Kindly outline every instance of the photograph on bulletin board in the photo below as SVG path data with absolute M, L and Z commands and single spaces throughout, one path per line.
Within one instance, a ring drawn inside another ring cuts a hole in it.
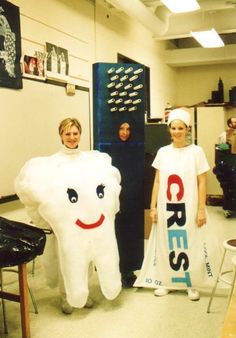
M 46 66 L 46 75 L 48 78 L 52 78 L 63 81 L 67 81 L 69 73 L 69 65 L 68 50 L 51 43 L 47 42 L 46 43 L 46 53 L 47 57 Z
M 23 73 L 24 77 L 27 77 L 39 80 L 45 80 L 45 66 L 44 59 L 42 58 L 37 57 L 28 55 L 24 55 L 23 69 Z
M 0 86 L 3 87 L 18 89 L 22 88 L 22 79 L 20 63 L 21 53 L 21 41 L 20 24 L 19 7 L 12 4 L 7 1 L 0 0 Z

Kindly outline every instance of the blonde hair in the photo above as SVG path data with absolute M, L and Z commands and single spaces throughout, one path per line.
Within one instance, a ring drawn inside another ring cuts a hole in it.
M 80 122 L 75 118 L 66 118 L 60 122 L 58 130 L 59 132 L 60 137 L 66 129 L 67 130 L 73 126 L 77 127 L 79 131 L 80 134 L 82 134 L 82 128 Z

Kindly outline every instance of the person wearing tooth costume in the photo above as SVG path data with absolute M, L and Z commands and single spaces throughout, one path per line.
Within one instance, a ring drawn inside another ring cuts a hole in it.
M 202 148 L 194 144 L 189 144 L 187 139 L 190 122 L 190 116 L 186 108 L 179 108 L 170 112 L 167 124 L 169 128 L 172 143 L 159 149 L 152 165 L 156 170 L 151 199 L 150 216 L 153 224 L 145 256 L 140 274 L 134 285 L 138 287 L 148 287 L 155 288 L 154 296 L 165 296 L 172 290 L 186 290 L 190 300 L 199 300 L 200 296 L 197 288 L 213 286 L 219 264 L 221 250 L 210 223 L 207 219 L 207 214 L 205 206 L 206 198 L 206 176 L 209 166 Z
M 68 315 L 72 312 L 73 307 L 81 308 L 90 305 L 88 285 L 88 272 L 91 261 L 95 264 L 99 279 L 102 292 L 106 298 L 111 300 L 118 296 L 121 290 L 121 279 L 119 269 L 119 257 L 114 227 L 115 216 L 119 209 L 120 175 L 118 169 L 111 165 L 111 159 L 109 155 L 96 151 L 80 151 L 78 146 L 82 129 L 78 119 L 69 118 L 60 122 L 59 133 L 62 143 L 62 150 L 50 156 L 34 158 L 26 162 L 15 181 L 15 191 L 25 206 L 31 218 L 33 223 L 41 227 L 50 227 L 56 236 L 48 236 L 49 248 L 48 253 L 45 258 L 47 265 L 45 269 L 51 285 L 56 284 L 59 278 L 62 303 L 62 311 Z M 59 259 L 59 274 L 52 269 Z

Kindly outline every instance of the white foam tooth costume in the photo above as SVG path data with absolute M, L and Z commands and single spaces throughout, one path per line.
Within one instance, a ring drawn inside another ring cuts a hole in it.
M 111 300 L 119 295 L 121 288 L 121 281 L 119 269 L 119 257 L 114 225 L 115 215 L 119 210 L 120 174 L 118 170 L 111 165 L 111 158 L 107 154 L 96 151 L 87 152 L 81 152 L 79 156 L 55 155 L 44 157 L 35 158 L 27 162 L 22 169 L 15 182 L 16 192 L 26 208 L 33 222 L 37 225 L 44 226 L 49 224 L 55 234 L 58 244 L 59 261 L 63 277 L 68 301 L 72 306 L 80 308 L 85 305 L 88 295 L 88 266 L 93 261 L 96 267 L 102 292 L 106 298 Z

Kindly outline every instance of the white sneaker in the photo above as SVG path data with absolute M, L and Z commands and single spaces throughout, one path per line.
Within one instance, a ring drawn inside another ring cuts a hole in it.
M 195 289 L 187 289 L 188 298 L 193 301 L 196 301 L 200 299 L 200 295 L 198 291 Z
M 154 291 L 154 295 L 157 296 L 164 296 L 168 294 L 169 292 L 169 290 L 164 287 L 160 287 L 155 290 Z

